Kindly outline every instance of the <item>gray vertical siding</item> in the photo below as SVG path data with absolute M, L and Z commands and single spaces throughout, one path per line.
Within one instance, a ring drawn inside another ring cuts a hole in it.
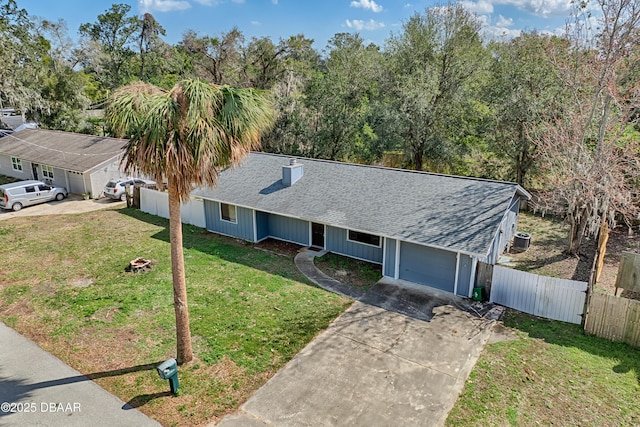
M 260 241 L 268 237 L 269 237 L 269 214 L 261 211 L 256 211 L 256 218 L 257 236 L 257 240 Z
M 221 220 L 219 203 L 207 200 L 204 201 L 206 227 L 208 230 L 250 241 L 253 241 L 253 210 L 240 207 L 236 207 L 237 224 Z
M 101 193 L 108 182 L 112 179 L 121 178 L 127 176 L 123 174 L 120 168 L 120 156 L 118 158 L 95 167 L 88 174 L 89 180 L 87 189 L 85 190 L 90 192 L 95 198 Z
M 269 235 L 273 238 L 296 243 L 303 245 L 309 245 L 310 231 L 310 222 L 281 216 L 278 215 L 270 214 L 268 216 L 268 225 Z
M 54 185 L 61 186 L 67 188 L 69 191 L 66 180 L 65 171 L 61 169 L 57 168 L 53 168 L 54 180 L 53 178 L 52 184 Z M 40 167 L 40 173 L 42 173 L 42 164 Z M 41 179 L 45 180 L 43 174 Z M 102 189 L 99 190 L 102 191 Z
M 401 242 L 400 253 L 400 265 L 399 278 L 454 293 L 454 286 L 456 267 L 456 253 L 405 242 Z
M 499 258 L 504 252 L 516 231 L 520 200 L 520 196 L 516 194 L 512 199 L 511 204 L 500 225 L 500 230 L 494 237 L 491 248 L 486 260 L 490 264 L 496 264 Z
M 0 156 L 0 174 L 24 180 L 31 179 L 31 163 L 22 160 L 22 171 L 17 171 L 12 168 L 11 156 L 6 156 L 2 155 L 4 156 Z
M 70 171 L 67 170 L 65 180 L 69 182 L 66 184 L 67 190 L 71 193 L 82 194 L 88 190 L 85 185 L 84 180 L 84 176 L 82 173 Z
M 393 239 L 387 238 L 384 241 L 385 249 L 384 268 L 383 275 L 389 277 L 395 277 L 396 255 L 396 247 L 397 241 Z
M 382 247 L 376 247 L 347 240 L 347 230 L 345 229 L 328 226 L 327 225 L 325 234 L 326 250 L 336 253 L 376 263 L 382 264 L 383 251 Z
M 465 296 L 465 297 L 469 295 L 469 291 L 471 275 L 472 267 L 472 259 L 469 255 L 460 254 L 459 258 L 458 271 L 458 276 L 457 295 Z

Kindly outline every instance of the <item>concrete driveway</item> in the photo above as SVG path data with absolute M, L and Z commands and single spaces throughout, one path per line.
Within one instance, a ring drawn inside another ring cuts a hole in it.
M 25 207 L 21 210 L 16 212 L 0 209 L 0 221 L 18 217 L 66 214 L 74 214 L 93 211 L 118 206 L 124 206 L 126 202 L 114 201 L 108 198 L 84 200 L 81 196 L 71 194 L 69 197 L 61 201 L 53 201 L 32 206 Z
M 492 321 L 474 316 L 451 305 L 433 307 L 433 318 L 428 322 L 357 301 L 273 377 L 244 404 L 237 413 L 225 417 L 218 425 L 223 427 L 272 425 L 277 426 L 439 426 L 444 423 L 480 353 L 491 334 Z

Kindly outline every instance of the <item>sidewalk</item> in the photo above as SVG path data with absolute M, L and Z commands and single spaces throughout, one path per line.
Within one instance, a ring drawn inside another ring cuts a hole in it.
M 159 426 L 160 424 L 118 399 L 78 372 L 66 365 L 57 358 L 41 349 L 37 345 L 0 322 L 0 426 L 117 426 Z

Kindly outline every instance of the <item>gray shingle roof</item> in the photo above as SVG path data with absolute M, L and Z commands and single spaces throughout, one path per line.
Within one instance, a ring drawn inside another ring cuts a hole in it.
M 14 156 L 30 162 L 49 165 L 55 167 L 78 172 L 85 172 L 105 162 L 116 158 L 124 153 L 123 147 L 127 140 L 58 131 L 35 129 L 25 129 L 4 137 L 0 139 L 0 154 Z
M 289 157 L 253 152 L 239 167 L 221 172 L 217 188 L 200 188 L 192 192 L 194 196 L 345 228 L 481 256 L 486 254 L 516 191 L 527 197 L 527 193 L 515 183 L 493 181 L 309 159 L 297 159 L 304 167 L 304 176 L 291 187 L 284 187 L 281 182 L 282 166 L 289 164 Z
M 0 119 L 9 129 L 15 129 L 21 125 L 25 123 L 25 122 L 22 117 L 23 116 L 2 116 Z

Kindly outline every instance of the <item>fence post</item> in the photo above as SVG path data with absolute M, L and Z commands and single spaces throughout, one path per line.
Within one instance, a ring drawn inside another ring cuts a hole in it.
M 584 308 L 581 322 L 581 326 L 584 331 L 586 324 L 589 313 L 589 310 L 593 288 L 596 280 L 596 276 L 597 264 L 599 257 L 599 252 L 600 248 L 597 248 L 594 257 L 591 269 L 586 291 Z

